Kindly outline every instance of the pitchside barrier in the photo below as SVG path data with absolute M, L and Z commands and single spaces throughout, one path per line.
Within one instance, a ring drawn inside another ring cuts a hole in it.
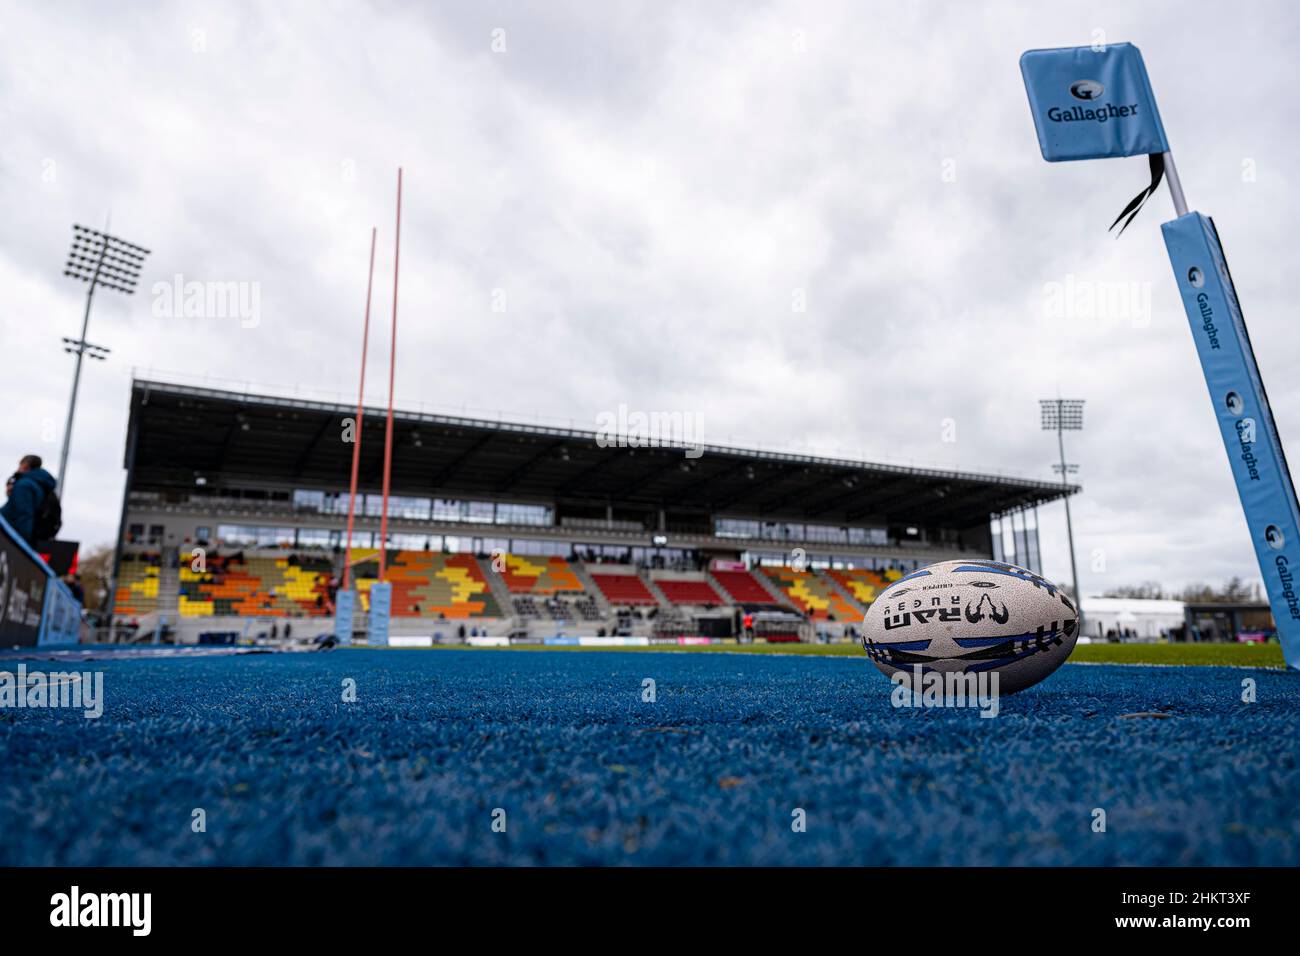
M 1043 158 L 1051 162 L 1148 154 L 1151 180 L 1110 225 L 1126 228 L 1167 175 L 1177 218 L 1161 227 L 1262 574 L 1287 665 L 1300 670 L 1300 606 L 1293 577 L 1300 566 L 1300 512 L 1293 483 L 1219 237 L 1210 217 L 1188 210 L 1140 51 L 1130 44 L 1027 51 L 1020 62 Z
M 4 518 L 0 516 L 0 647 L 74 643 L 78 640 L 82 606 L 34 550 L 20 537 Z

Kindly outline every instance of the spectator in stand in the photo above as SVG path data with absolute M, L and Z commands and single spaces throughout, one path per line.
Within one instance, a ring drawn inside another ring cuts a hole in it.
M 17 471 L 7 484 L 8 498 L 0 513 L 26 542 L 31 544 L 54 537 L 58 532 L 58 527 L 41 527 L 42 521 L 48 522 L 49 509 L 43 507 L 54 492 L 56 481 L 42 466 L 42 459 L 36 455 L 26 455 L 20 460 Z

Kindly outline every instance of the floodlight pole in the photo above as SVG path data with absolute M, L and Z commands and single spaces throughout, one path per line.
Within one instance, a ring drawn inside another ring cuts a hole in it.
M 1077 562 L 1072 527 L 1072 517 L 1069 502 L 1070 493 L 1069 480 L 1070 467 L 1066 461 L 1064 446 L 1064 436 L 1067 401 L 1071 412 L 1071 429 L 1082 429 L 1082 401 L 1058 399 L 1040 400 L 1043 430 L 1047 430 L 1054 425 L 1057 433 L 1063 496 L 1067 526 L 1067 532 L 1075 606 L 1078 620 L 1077 633 L 1082 634 L 1084 626 L 1084 613 L 1077 571 Z M 1077 411 L 1078 418 L 1077 425 L 1074 416 Z
M 66 489 L 66 470 L 81 373 L 88 329 L 88 324 L 95 288 L 99 278 L 107 248 L 107 236 L 102 239 L 99 255 L 92 278 L 88 285 L 81 332 L 76 348 L 76 356 L 70 401 L 62 441 L 58 470 L 55 476 L 55 491 L 63 494 Z
M 1072 530 L 1072 521 L 1069 500 L 1069 477 L 1064 449 L 1063 432 L 1063 420 L 1058 403 L 1057 426 L 1058 442 L 1064 495 L 1063 499 L 1067 524 L 1067 535 L 1072 575 L 1072 583 L 1078 620 L 1078 634 L 1083 634 L 1084 615 L 1081 595 L 1078 582 L 1075 548 Z
M 74 234 L 64 271 L 65 276 L 87 282 L 88 286 L 80 338 L 74 341 L 65 339 L 69 351 L 75 352 L 76 360 L 69 407 L 63 436 L 55 488 L 61 493 L 66 493 L 66 472 L 83 360 L 88 350 L 93 358 L 103 358 L 107 351 L 91 345 L 85 340 L 95 289 L 102 285 L 130 296 L 134 293 L 145 257 L 150 251 L 104 232 L 74 224 Z

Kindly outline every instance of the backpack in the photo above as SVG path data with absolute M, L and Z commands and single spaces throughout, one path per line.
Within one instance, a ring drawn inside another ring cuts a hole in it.
M 57 495 L 52 489 L 47 494 L 37 510 L 33 520 L 32 541 L 47 541 L 55 539 L 61 528 L 61 504 Z

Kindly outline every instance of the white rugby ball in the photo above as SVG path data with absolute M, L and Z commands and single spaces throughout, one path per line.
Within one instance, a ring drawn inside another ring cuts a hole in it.
M 985 672 L 998 673 L 998 694 L 1011 694 L 1031 686 L 1049 676 L 1069 657 L 1077 639 L 1077 612 L 1071 599 L 1045 578 L 1024 568 L 987 560 L 962 560 L 937 563 L 911 573 L 894 582 L 870 606 L 863 622 L 862 645 L 871 659 L 887 677 L 902 673 L 909 688 L 919 664 L 921 675 L 931 671 L 975 675 Z

